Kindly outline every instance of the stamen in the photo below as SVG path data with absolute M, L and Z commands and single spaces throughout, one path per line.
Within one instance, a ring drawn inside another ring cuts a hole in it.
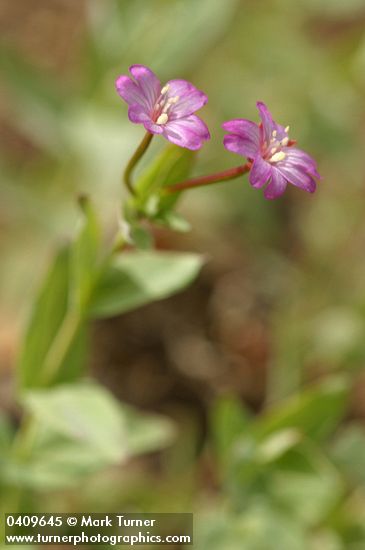
M 269 159 L 270 161 L 271 162 L 277 162 L 281 161 L 285 159 L 286 155 L 283 151 L 280 151 L 276 153 Z
M 166 113 L 162 113 L 158 118 L 156 121 L 156 124 L 161 125 L 167 123 L 168 119 L 168 115 Z
M 161 91 L 161 95 L 165 95 L 169 89 L 170 87 L 169 83 L 168 85 L 167 83 L 162 89 Z
M 175 96 L 171 98 L 167 101 L 171 104 L 175 104 L 179 101 L 180 97 L 181 96 Z
M 289 124 L 288 126 L 285 127 L 285 132 L 288 133 L 290 128 Z
M 272 136 L 275 138 L 277 135 L 277 130 L 275 130 L 272 132 Z
M 283 146 L 287 146 L 289 141 L 289 139 L 290 138 L 286 137 L 285 138 L 281 140 L 281 145 Z

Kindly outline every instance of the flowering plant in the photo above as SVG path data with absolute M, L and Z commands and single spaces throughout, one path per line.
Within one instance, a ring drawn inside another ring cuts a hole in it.
M 255 188 L 262 188 L 267 184 L 264 193 L 265 199 L 275 199 L 281 196 L 289 183 L 313 194 L 316 188 L 315 178 L 320 178 L 315 161 L 311 156 L 294 146 L 297 143 L 289 138 L 289 126 L 284 127 L 274 121 L 270 112 L 264 102 L 257 102 L 262 123 L 258 124 L 246 119 L 234 119 L 224 123 L 223 127 L 228 133 L 224 138 L 224 148 L 247 158 L 246 164 L 221 172 L 164 186 L 163 193 L 175 193 L 200 186 L 236 178 L 248 171 L 250 184 Z M 129 104 L 128 117 L 134 123 L 144 124 L 147 134 L 126 168 L 124 180 L 130 192 L 136 194 L 129 178 L 133 169 L 146 150 L 154 134 L 160 134 L 172 143 L 191 150 L 199 149 L 210 136 L 207 125 L 193 113 L 207 103 L 207 96 L 185 80 L 172 80 L 162 87 L 156 75 L 147 67 L 140 65 L 134 65 L 130 67 L 131 77 L 122 75 L 117 78 L 116 85 L 117 93 Z
M 104 240 L 98 216 L 90 200 L 83 196 L 79 200 L 81 222 L 73 240 L 60 248 L 42 284 L 29 321 L 18 363 L 19 383 L 19 402 L 22 408 L 22 415 L 16 435 L 6 443 L 5 478 L 17 489 L 15 503 L 11 500 L 9 507 L 13 510 L 22 506 L 22 480 L 26 480 L 25 486 L 36 489 L 42 483 L 54 488 L 70 485 L 79 477 L 117 463 L 135 454 L 162 447 L 169 441 L 173 433 L 171 422 L 152 416 L 146 418 L 122 405 L 108 392 L 97 384 L 86 383 L 83 374 L 85 340 L 90 320 L 123 314 L 150 302 L 164 298 L 184 288 L 196 277 L 203 263 L 201 255 L 152 250 L 151 233 L 144 222 L 164 224 L 173 229 L 186 230 L 186 223 L 173 211 L 177 197 L 183 191 L 237 178 L 248 172 L 251 185 L 257 189 L 265 186 L 265 198 L 271 199 L 282 195 L 288 183 L 310 192 L 316 189 L 315 178 L 319 178 L 315 161 L 306 153 L 295 147 L 295 142 L 289 139 L 288 130 L 276 123 L 263 103 L 258 103 L 261 119 L 261 125 L 241 118 L 225 122 L 222 127 L 228 132 L 224 139 L 224 148 L 247 158 L 247 162 L 221 172 L 189 178 L 194 154 L 210 137 L 207 126 L 195 113 L 207 103 L 207 95 L 185 80 L 170 80 L 163 86 L 150 68 L 134 64 L 130 69 L 131 76 L 121 75 L 116 80 L 117 92 L 128 105 L 129 121 L 145 126 L 146 134 L 124 170 L 124 181 L 129 193 L 123 212 L 124 218 L 112 240 Z M 51 462 L 49 470 L 37 470 L 37 457 L 41 455 L 47 442 L 57 441 L 57 453 L 78 455 L 80 462 L 74 472 L 63 471 L 61 477 L 53 474 L 60 464 Z M 167 149 L 133 182 L 132 173 L 156 134 L 171 142 Z M 132 428 L 126 433 L 121 428 L 129 423 L 140 430 L 151 433 L 145 445 L 134 441 L 134 432 Z

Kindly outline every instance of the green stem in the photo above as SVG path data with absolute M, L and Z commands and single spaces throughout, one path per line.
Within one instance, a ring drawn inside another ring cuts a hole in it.
M 154 135 L 148 132 L 147 132 L 144 137 L 142 141 L 128 163 L 123 175 L 124 182 L 130 193 L 134 196 L 135 192 L 131 180 L 131 176 L 134 169 L 136 165 L 146 151 Z
M 252 163 L 248 161 L 246 164 L 226 170 L 221 172 L 194 178 L 173 184 L 164 188 L 164 191 L 168 193 L 174 193 L 194 188 L 208 185 L 220 182 L 234 179 L 249 171 L 251 169 Z
M 84 314 L 74 305 L 66 315 L 54 340 L 45 358 L 42 380 L 42 384 L 46 386 L 51 382 L 61 368 L 69 350 L 76 337 L 79 330 L 86 319 Z M 83 311 L 87 311 L 89 301 L 94 288 L 102 274 L 115 254 L 119 253 L 125 242 L 120 237 L 118 233 L 115 239 L 101 264 L 95 279 L 86 303 L 83 307 Z
M 61 367 L 74 340 L 81 325 L 82 321 L 81 317 L 78 311 L 72 309 L 66 316 L 48 353 L 45 359 L 42 381 L 43 385 L 48 385 Z
M 22 465 L 26 463 L 31 455 L 35 439 L 37 435 L 37 425 L 33 418 L 29 413 L 25 413 L 22 419 L 21 423 L 12 443 L 12 453 L 11 455 L 14 462 L 22 468 Z M 12 489 L 7 492 L 6 496 L 4 512 L 21 512 L 22 508 L 22 503 L 25 492 L 21 481 L 20 481 L 12 487 Z
M 33 418 L 29 413 L 25 413 L 23 417 L 20 425 L 13 442 L 13 452 L 16 457 L 19 461 L 26 461 L 33 445 L 36 435 L 36 426 Z

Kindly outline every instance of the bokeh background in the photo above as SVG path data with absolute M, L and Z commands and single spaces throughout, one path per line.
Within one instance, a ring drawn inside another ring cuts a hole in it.
M 16 419 L 18 410 L 14 400 L 14 365 L 34 294 L 56 247 L 74 233 L 77 215 L 74 197 L 83 192 L 93 197 L 107 232 L 113 230 L 122 193 L 120 178 L 121 170 L 143 135 L 142 128 L 128 122 L 126 106 L 115 93 L 114 80 L 134 63 L 147 64 L 164 80 L 185 77 L 209 95 L 209 103 L 201 113 L 213 136 L 197 157 L 195 175 L 234 166 L 240 160 L 222 148 L 222 121 L 238 117 L 257 120 L 256 100 L 265 101 L 280 124 L 291 126 L 291 137 L 317 159 L 323 180 L 314 196 L 290 188 L 282 199 L 269 203 L 244 178 L 188 193 L 178 208 L 193 227 L 186 235 L 155 229 L 157 247 L 206 253 L 207 263 L 197 281 L 180 295 L 111 320 L 94 323 L 88 371 L 124 403 L 170 416 L 179 428 L 179 436 L 166 450 L 104 471 L 73 488 L 40 491 L 35 510 L 108 511 L 138 507 L 154 511 L 194 511 L 196 515 L 196 547 L 214 549 L 363 550 L 365 546 L 365 396 L 365 288 L 365 9 L 363 0 L 106 0 L 1 0 L 0 5 L 0 218 L 1 298 L 0 321 L 0 407 Z M 156 138 L 146 158 L 152 158 L 164 144 Z M 252 430 L 261 432 L 260 446 L 244 435 Z

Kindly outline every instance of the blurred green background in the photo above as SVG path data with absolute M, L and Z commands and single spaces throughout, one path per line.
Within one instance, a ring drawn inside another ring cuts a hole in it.
M 34 295 L 56 246 L 73 235 L 77 217 L 75 197 L 82 192 L 92 196 L 108 234 L 115 228 L 121 191 L 120 172 L 143 135 L 143 128 L 128 122 L 126 107 L 114 90 L 114 80 L 136 62 L 150 66 L 162 80 L 185 78 L 207 93 L 210 101 L 201 113 L 213 136 L 197 157 L 195 175 L 238 165 L 239 159 L 223 149 L 221 122 L 237 116 L 257 120 L 256 100 L 266 101 L 276 120 L 291 129 L 291 137 L 317 159 L 323 180 L 313 196 L 292 187 L 279 201 L 267 202 L 244 178 L 188 193 L 178 209 L 192 224 L 192 232 L 182 235 L 159 229 L 155 233 L 158 248 L 196 251 L 207 255 L 207 264 L 196 283 L 181 295 L 111 320 L 94 323 L 89 371 L 119 399 L 143 410 L 165 413 L 178 426 L 179 436 L 167 449 L 81 479 L 75 488 L 49 487 L 40 489 L 31 505 L 35 511 L 113 511 L 129 509 L 195 511 L 195 548 L 214 550 L 302 550 L 363 550 L 365 546 L 365 399 L 365 330 L 365 155 L 365 8 L 362 0 L 52 0 L 0 0 L 0 179 L 0 256 L 1 260 L 0 359 L 0 407 L 16 421 L 18 412 L 13 393 L 14 366 L 22 333 Z M 147 162 L 165 144 L 155 138 Z

